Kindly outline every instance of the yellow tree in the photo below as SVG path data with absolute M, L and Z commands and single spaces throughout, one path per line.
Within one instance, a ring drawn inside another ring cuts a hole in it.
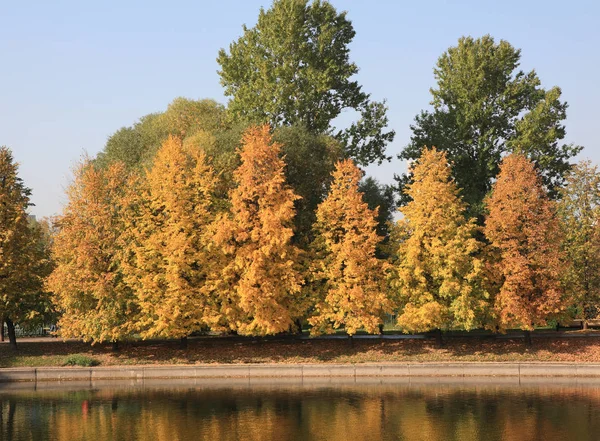
M 59 323 L 60 334 L 65 338 L 78 338 L 93 342 L 112 342 L 116 346 L 118 341 L 130 336 L 135 327 L 134 319 L 137 311 L 135 299 L 131 290 L 125 282 L 121 261 L 123 253 L 122 233 L 125 227 L 123 214 L 131 202 L 131 182 L 122 163 L 115 163 L 104 169 L 94 165 L 88 160 L 84 160 L 75 171 L 74 181 L 67 190 L 68 202 L 56 223 L 58 231 L 54 239 L 53 254 L 56 266 L 47 283 L 47 287 L 54 295 L 57 308 L 62 314 Z
M 590 161 L 582 161 L 574 166 L 566 178 L 566 185 L 561 190 L 561 197 L 558 204 L 558 212 L 564 236 L 563 249 L 566 255 L 568 264 L 565 274 L 565 286 L 570 298 L 579 309 L 579 313 L 583 321 L 583 328 L 587 329 L 589 320 L 598 317 L 600 301 L 600 173 L 597 167 L 592 165 Z
M 206 282 L 214 268 L 211 264 L 211 254 L 207 228 L 213 217 L 211 210 L 213 193 L 216 181 L 212 168 L 207 164 L 204 152 L 198 148 L 184 148 L 181 141 L 174 137 L 169 137 L 158 152 L 152 167 L 147 173 L 136 201 L 135 207 L 128 232 L 131 256 L 127 259 L 126 278 L 135 291 L 140 309 L 139 325 L 142 337 L 157 337 L 184 338 L 207 323 L 206 317 L 211 311 Z
M 315 313 L 308 321 L 313 326 L 311 334 L 331 333 L 342 326 L 350 337 L 360 329 L 373 333 L 378 332 L 385 312 L 390 310 L 385 288 L 384 264 L 375 255 L 377 245 L 381 239 L 377 234 L 377 210 L 369 209 L 358 186 L 364 173 L 350 160 L 344 160 L 337 163 L 333 174 L 333 181 L 328 196 L 317 208 L 315 229 L 316 237 L 314 245 L 315 253 L 312 278 L 316 293 Z
M 474 220 L 465 219 L 466 204 L 460 199 L 459 190 L 451 177 L 451 170 L 444 152 L 430 148 L 424 149 L 420 159 L 410 168 L 414 179 L 405 191 L 412 200 L 401 210 L 403 217 L 398 224 L 404 235 L 399 245 L 397 273 L 393 284 L 397 291 L 402 309 L 398 317 L 398 324 L 406 332 L 420 332 L 436 330 L 438 340 L 441 344 L 441 329 L 459 328 L 468 330 L 481 326 L 487 307 L 487 294 L 483 286 L 483 262 L 478 256 L 482 246 L 474 237 L 477 230 Z
M 48 258 L 44 251 L 41 232 L 36 223 L 29 223 L 27 210 L 30 205 L 30 191 L 18 175 L 18 164 L 14 162 L 11 151 L 5 147 L 0 147 L 0 326 L 7 324 L 10 343 L 15 350 L 17 347 L 14 323 L 21 321 L 21 326 L 26 325 L 25 321 L 31 319 L 36 310 L 38 301 L 42 302 L 41 295 L 41 287 Z
M 230 215 L 220 216 L 215 225 L 215 240 L 226 260 L 220 273 L 220 284 L 217 290 L 223 322 L 227 322 L 229 328 L 241 334 L 254 335 L 274 334 L 290 330 L 296 319 L 302 316 L 303 310 L 299 297 L 303 278 L 297 270 L 299 251 L 291 242 L 293 234 L 294 203 L 298 198 L 285 181 L 283 160 L 280 156 L 281 145 L 272 141 L 269 126 L 248 128 L 243 136 L 240 154 L 241 164 L 233 174 L 237 186 L 230 194 L 231 204 Z
M 485 234 L 490 243 L 490 250 L 493 258 L 491 267 L 498 289 L 495 298 L 494 307 L 500 329 L 518 327 L 526 331 L 526 339 L 530 344 L 529 333 L 535 326 L 546 324 L 547 319 L 560 313 L 564 308 L 564 300 L 560 280 L 563 272 L 561 249 L 561 233 L 554 202 L 549 200 L 533 163 L 520 154 L 511 154 L 502 161 L 499 174 L 491 195 L 486 201 L 489 214 L 485 222 Z

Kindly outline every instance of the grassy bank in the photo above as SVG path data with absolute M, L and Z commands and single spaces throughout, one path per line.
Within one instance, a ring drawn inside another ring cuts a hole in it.
M 522 339 L 484 339 L 455 337 L 447 341 L 444 347 L 440 348 L 431 340 L 355 340 L 352 345 L 346 340 L 294 340 L 282 341 L 238 340 L 223 338 L 201 339 L 190 339 L 187 349 L 181 349 L 179 342 L 170 341 L 154 342 L 136 342 L 122 344 L 118 352 L 113 352 L 110 345 L 90 345 L 78 342 L 47 341 L 21 342 L 17 352 L 12 351 L 7 344 L 0 345 L 0 367 L 33 367 L 70 365 L 75 360 L 92 361 L 102 366 L 121 365 L 178 364 L 231 363 L 352 363 L 375 362 L 440 362 L 463 361 L 481 362 L 488 361 L 502 362 L 521 361 L 586 362 L 600 362 L 600 338 L 535 338 L 532 346 L 527 347 Z

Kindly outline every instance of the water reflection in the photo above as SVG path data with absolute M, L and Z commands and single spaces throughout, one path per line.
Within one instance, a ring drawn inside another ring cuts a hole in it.
M 0 390 L 0 440 L 169 440 L 396 440 L 459 441 L 480 440 L 591 440 L 600 438 L 600 386 L 590 385 L 496 385 L 390 384 L 238 386 L 207 384 L 150 386 L 126 386 L 114 384 L 107 388 L 72 389 L 73 385 L 62 386 L 50 385 L 48 390 Z

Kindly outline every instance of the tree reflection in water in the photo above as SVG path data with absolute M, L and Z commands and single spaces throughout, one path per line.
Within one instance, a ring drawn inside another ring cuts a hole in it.
M 510 440 L 595 440 L 600 432 L 600 386 L 590 385 L 446 385 L 404 384 L 297 386 L 220 386 L 207 383 L 185 386 L 112 386 L 108 388 L 79 390 L 0 390 L 0 439 L 8 441 L 35 440 L 154 440 L 158 441 L 201 440 L 425 440 L 429 441 Z

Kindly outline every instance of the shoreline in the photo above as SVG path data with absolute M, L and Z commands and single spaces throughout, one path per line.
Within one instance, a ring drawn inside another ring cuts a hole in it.
M 595 378 L 600 379 L 600 363 L 508 362 L 448 362 L 444 363 L 395 363 L 311 364 L 226 364 L 139 366 L 74 367 L 0 368 L 0 383 L 23 383 L 84 381 L 129 380 L 141 381 L 148 380 L 194 379 L 206 380 L 215 379 L 232 379 L 255 380 L 281 379 L 312 380 L 317 379 L 347 379 L 432 378 L 486 378 L 492 380 L 499 377 L 516 379 L 542 377 L 550 378 L 563 377 L 576 379 Z

